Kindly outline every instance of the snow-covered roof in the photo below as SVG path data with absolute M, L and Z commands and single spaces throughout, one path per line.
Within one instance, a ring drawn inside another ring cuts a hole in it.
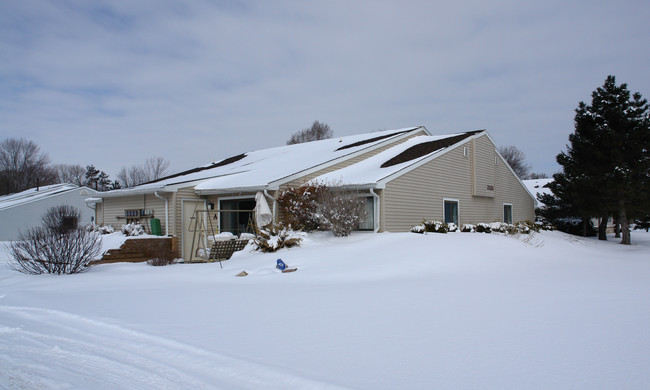
M 376 187 L 384 180 L 424 160 L 430 159 L 442 154 L 446 150 L 471 136 L 481 132 L 481 131 L 468 132 L 444 135 L 414 137 L 398 145 L 392 147 L 374 156 L 349 166 L 317 177 L 314 181 L 336 184 L 343 186 L 368 187 Z
M 80 187 L 73 184 L 64 183 L 62 184 L 58 184 L 45 186 L 41 186 L 37 188 L 32 188 L 18 193 L 0 196 L 0 210 L 6 209 L 37 201 L 58 195 L 73 190 L 79 189 Z M 96 192 L 90 189 L 86 189 L 89 191 L 86 195 Z
M 545 194 L 552 195 L 552 191 L 549 188 L 545 187 L 546 185 L 554 180 L 553 178 L 547 178 L 543 179 L 536 179 L 522 180 L 522 181 L 530 193 L 533 194 L 537 201 L 537 207 L 544 207 L 545 205 L 537 199 L 537 194 Z
M 411 127 L 402 129 L 388 130 L 278 147 L 248 152 L 220 161 L 167 177 L 160 180 L 131 188 L 112 191 L 102 194 L 102 197 L 120 196 L 135 193 L 142 193 L 158 191 L 174 191 L 179 188 L 194 186 L 196 193 L 206 194 L 233 191 L 257 190 L 279 185 L 282 181 L 289 180 L 294 176 L 307 174 L 311 170 L 329 165 L 400 138 L 407 137 L 410 133 L 424 130 L 428 134 L 424 127 Z

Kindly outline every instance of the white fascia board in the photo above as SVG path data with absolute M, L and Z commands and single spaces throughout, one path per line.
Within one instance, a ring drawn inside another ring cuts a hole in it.
M 269 189 L 275 189 L 284 184 L 318 171 L 337 164 L 341 162 L 355 157 L 381 147 L 387 143 L 397 141 L 406 138 L 415 132 L 423 130 L 428 136 L 432 134 L 423 126 L 418 126 L 409 130 L 402 134 L 392 137 L 387 138 L 375 144 L 351 153 L 304 170 L 274 181 L 269 183 L 268 184 Z
M 407 166 L 402 169 L 387 176 L 377 181 L 377 187 L 375 188 L 381 189 L 385 188 L 387 182 L 389 182 L 431 161 L 463 145 L 468 141 L 475 139 L 484 135 L 487 135 L 487 131 L 483 130 L 481 132 L 471 136 L 457 143 L 452 146 L 446 148 L 442 152 L 436 153 L 432 155 L 419 160 L 410 165 Z
M 255 193 L 259 191 L 269 190 L 268 186 L 252 186 L 248 187 L 240 187 L 224 188 L 205 190 L 197 190 L 193 191 L 200 196 L 211 195 L 215 195 L 237 193 L 250 192 Z
M 107 192 L 99 193 L 97 197 L 106 198 L 111 198 L 127 196 L 136 195 L 148 194 L 152 194 L 156 192 L 163 192 L 170 193 L 177 192 L 178 188 L 182 188 L 192 186 L 192 184 L 187 185 L 177 186 L 166 186 L 146 188 L 145 189 L 131 188 L 115 190 Z

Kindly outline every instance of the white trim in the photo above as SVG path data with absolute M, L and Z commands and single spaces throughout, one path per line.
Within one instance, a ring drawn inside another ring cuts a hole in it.
M 216 189 L 204 190 L 198 190 L 194 189 L 195 194 L 201 196 L 216 195 L 232 193 L 250 192 L 252 193 L 261 192 L 271 189 L 266 186 L 252 186 L 250 187 L 233 187 Z
M 443 217 L 443 221 L 441 222 L 446 222 L 445 209 L 445 202 L 453 202 L 457 203 L 457 224 L 459 228 L 461 224 L 461 220 L 460 215 L 461 217 L 460 208 L 460 203 L 459 199 L 443 197 L 443 203 L 442 208 L 443 214 L 442 212 Z
M 506 206 L 510 206 L 510 217 L 511 221 L 509 222 L 510 224 L 514 223 L 514 207 L 512 203 L 503 202 L 503 212 L 502 212 L 504 218 L 505 217 L 505 205 Z M 509 223 L 505 221 L 505 218 L 502 219 L 504 223 Z

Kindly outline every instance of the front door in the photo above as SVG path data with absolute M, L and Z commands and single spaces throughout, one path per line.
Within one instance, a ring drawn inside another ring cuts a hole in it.
M 182 219 L 183 223 L 182 238 L 182 254 L 185 261 L 190 261 L 198 259 L 196 255 L 197 249 L 205 247 L 203 230 L 202 228 L 205 223 L 203 210 L 206 210 L 206 201 L 197 199 L 181 199 L 182 207 Z

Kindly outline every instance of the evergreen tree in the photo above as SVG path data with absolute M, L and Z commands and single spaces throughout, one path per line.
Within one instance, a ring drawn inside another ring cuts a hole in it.
M 554 175 L 555 182 L 549 185 L 555 196 L 572 205 L 580 217 L 601 217 L 604 221 L 599 228 L 599 238 L 604 238 L 607 218 L 611 215 L 616 215 L 622 225 L 622 244 L 630 244 L 630 235 L 628 223 L 635 215 L 643 215 L 649 210 L 650 132 L 647 101 L 637 92 L 631 96 L 626 84 L 616 85 L 615 76 L 608 76 L 603 86 L 593 92 L 591 105 L 580 102 L 575 115 L 575 132 L 569 136 L 570 145 L 567 145 L 567 152 L 559 153 L 557 160 L 564 172 Z
M 86 166 L 86 175 L 85 173 L 86 184 L 91 188 L 95 188 L 93 189 L 98 190 L 98 185 L 99 177 L 98 179 L 99 172 L 100 171 L 95 168 L 93 164 Z
M 109 175 L 107 174 L 103 171 L 102 171 L 97 175 L 97 179 L 98 187 L 100 191 L 106 191 L 110 189 L 110 186 L 111 182 L 109 178 Z

